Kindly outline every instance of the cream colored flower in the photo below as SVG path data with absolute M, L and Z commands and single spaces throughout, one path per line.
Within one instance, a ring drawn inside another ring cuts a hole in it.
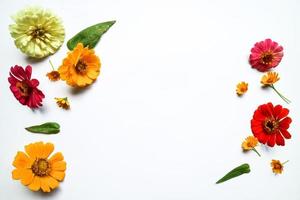
M 65 33 L 64 28 L 60 19 L 49 10 L 44 9 L 39 7 L 28 7 L 16 13 L 12 18 L 15 23 L 9 26 L 10 33 L 14 40 L 16 47 L 20 49 L 24 53 L 30 57 L 38 58 L 42 58 L 55 53 L 59 49 L 63 42 L 65 37 Z

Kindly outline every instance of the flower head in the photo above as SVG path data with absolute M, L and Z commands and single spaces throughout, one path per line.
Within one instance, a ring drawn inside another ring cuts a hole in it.
M 10 72 L 10 76 L 8 80 L 10 84 L 10 89 L 14 95 L 15 97 L 21 104 L 26 105 L 31 108 L 37 108 L 41 106 L 42 106 L 42 101 L 45 96 L 44 96 L 43 92 L 38 89 L 39 81 L 36 79 L 31 79 L 32 69 L 32 68 L 29 64 L 25 69 L 22 67 L 17 65 L 13 67 L 12 66 Z
M 275 108 L 271 102 L 266 104 L 260 105 L 254 113 L 253 118 L 251 121 L 251 127 L 253 135 L 258 139 L 260 143 L 265 144 L 272 147 L 276 144 L 280 146 L 284 146 L 285 142 L 284 138 L 286 139 L 290 139 L 291 135 L 288 131 L 288 129 L 292 120 L 289 116 L 288 118 L 289 110 L 286 108 L 284 108 L 280 105 L 276 105 Z
M 256 137 L 252 136 L 248 136 L 242 143 L 242 146 L 243 150 L 248 151 L 246 150 L 251 150 L 256 147 L 258 143 L 258 139 Z
M 238 95 L 242 95 L 246 93 L 248 89 L 248 83 L 244 82 L 241 82 L 237 84 L 236 88 L 236 92 Z
M 259 71 L 264 72 L 269 70 L 272 68 L 274 68 L 280 63 L 283 56 L 283 47 L 278 45 L 278 43 L 273 41 L 270 39 L 266 39 L 266 40 L 258 42 L 257 42 L 251 50 L 251 55 L 250 53 L 249 61 L 253 69 L 254 68 L 255 68 Z
M 265 86 L 269 86 L 274 84 L 275 83 L 280 80 L 279 74 L 275 72 L 267 72 L 267 74 L 263 75 L 261 79 L 261 84 L 263 84 Z
M 70 104 L 67 97 L 63 98 L 55 98 L 56 102 L 58 106 L 64 109 L 69 109 L 70 108 Z
M 60 152 L 56 153 L 49 158 L 54 149 L 54 145 L 50 143 L 36 142 L 37 143 L 32 143 L 25 146 L 25 152 L 18 151 L 13 162 L 13 166 L 17 169 L 12 170 L 12 178 L 16 180 L 20 180 L 22 184 L 26 186 L 33 191 L 37 191 L 41 189 L 44 192 L 49 192 L 54 189 L 58 187 L 59 181 L 63 181 L 64 177 L 65 177 L 66 163 L 63 156 Z
M 84 47 L 82 43 L 78 43 L 74 50 L 68 53 L 67 57 L 64 59 L 62 65 L 59 67 L 58 72 L 60 73 L 61 79 L 66 81 L 70 86 L 77 87 L 84 87 L 88 85 L 89 85 L 95 81 L 100 73 L 100 66 L 101 66 L 99 58 L 95 55 L 94 50 L 87 48 L 89 47 Z
M 273 173 L 277 174 L 281 174 L 283 172 L 284 164 L 288 162 L 289 161 L 284 161 L 286 162 L 282 163 L 278 160 L 274 160 L 274 158 L 271 162 L 271 165 Z
M 54 70 L 50 72 L 45 75 L 49 78 L 49 80 L 53 81 L 57 81 L 60 80 L 60 75 L 58 71 Z
M 13 18 L 15 24 L 10 24 L 9 28 L 11 35 L 14 38 L 16 47 L 20 49 L 24 53 L 30 57 L 38 58 L 42 58 L 55 53 L 59 49 L 62 44 L 64 40 L 65 35 L 64 28 L 60 19 L 50 11 L 39 7 L 29 7 L 19 11 Z

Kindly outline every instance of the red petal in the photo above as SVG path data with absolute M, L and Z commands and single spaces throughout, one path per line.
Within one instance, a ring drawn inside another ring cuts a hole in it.
M 275 134 L 271 134 L 273 135 L 270 135 L 270 137 L 267 143 L 269 145 L 267 146 L 274 147 L 275 143 Z
M 285 117 L 289 114 L 289 110 L 287 108 L 283 108 L 281 112 L 277 117 L 279 119 L 281 119 Z
M 290 139 L 291 138 L 291 134 L 286 130 L 284 129 L 280 129 L 281 134 L 287 139 Z
M 293 120 L 289 117 L 287 117 L 285 118 L 278 123 L 280 123 L 279 126 L 281 129 L 288 129 L 290 124 L 292 121 Z
M 276 134 L 276 144 L 280 146 L 284 146 L 285 144 L 284 138 L 282 136 L 278 131 Z

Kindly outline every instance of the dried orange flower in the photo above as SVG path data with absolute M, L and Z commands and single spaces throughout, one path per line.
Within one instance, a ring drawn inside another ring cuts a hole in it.
M 245 82 L 241 82 L 237 84 L 236 88 L 236 92 L 238 95 L 242 95 L 247 92 L 248 88 L 248 83 Z
M 60 73 L 54 69 L 54 67 L 51 61 L 49 60 L 50 63 L 52 68 L 52 71 L 46 74 L 46 75 L 49 79 L 49 80 L 53 81 L 57 81 L 60 80 Z
M 15 157 L 12 165 L 16 168 L 12 172 L 12 178 L 16 180 L 20 180 L 23 185 L 27 186 L 30 190 L 35 191 L 41 190 L 44 192 L 49 192 L 55 189 L 59 186 L 59 182 L 63 180 L 65 176 L 66 164 L 63 156 L 60 152 L 56 153 L 49 158 L 48 158 L 54 149 L 54 145 L 50 143 L 36 142 L 37 143 L 32 143 L 25 146 L 25 151 L 26 153 L 19 151 Z
M 89 85 L 95 81 L 100 73 L 100 68 L 101 66 L 99 58 L 96 56 L 94 50 L 87 47 L 84 47 L 82 43 L 78 43 L 76 47 L 72 50 L 74 51 L 69 52 L 67 56 L 63 61 L 62 65 L 59 67 L 58 72 L 60 73 L 61 79 L 66 81 L 67 84 L 73 87 L 84 87 L 88 85 Z
M 275 72 L 268 72 L 268 73 L 262 76 L 261 80 L 261 84 L 263 84 L 265 86 L 273 85 L 275 83 L 280 80 L 279 74 Z
M 280 80 L 279 74 L 275 72 L 268 72 L 267 74 L 263 75 L 261 79 L 261 83 L 263 86 L 264 87 L 269 87 L 273 89 L 286 103 L 291 103 L 291 101 L 285 97 L 275 88 L 274 83 L 275 83 Z
M 273 173 L 277 174 L 281 174 L 283 171 L 284 164 L 285 164 L 289 161 L 284 161 L 286 162 L 282 163 L 278 160 L 272 160 L 271 163 L 271 165 Z
M 63 98 L 55 98 L 56 102 L 58 106 L 64 109 L 69 109 L 70 108 L 70 104 L 67 97 Z
M 242 149 L 245 151 L 252 150 L 254 151 L 260 156 L 259 152 L 254 148 L 256 147 L 258 143 L 258 139 L 256 137 L 252 136 L 248 136 L 242 143 Z

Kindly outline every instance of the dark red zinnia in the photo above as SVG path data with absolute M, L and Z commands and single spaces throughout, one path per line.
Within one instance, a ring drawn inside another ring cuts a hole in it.
M 251 64 L 252 68 L 256 68 L 259 71 L 264 72 L 269 70 L 272 68 L 276 67 L 281 61 L 284 54 L 283 53 L 283 47 L 279 45 L 278 44 L 278 43 L 273 41 L 270 39 L 266 39 L 266 40 L 258 42 L 257 42 L 251 50 L 251 53 L 249 59 L 249 63 Z
M 289 127 L 292 120 L 288 115 L 289 111 L 287 108 L 284 108 L 280 105 L 276 105 L 275 108 L 271 102 L 266 104 L 260 105 L 254 113 L 253 118 L 251 121 L 251 127 L 253 135 L 258 139 L 260 143 L 265 144 L 267 143 L 268 146 L 272 147 L 276 144 L 280 146 L 284 146 L 285 142 L 284 138 L 289 139 L 291 138 L 291 134 L 287 130 Z
M 44 95 L 37 87 L 39 85 L 39 81 L 36 79 L 31 79 L 32 69 L 33 68 L 29 65 L 24 69 L 23 67 L 16 65 L 13 67 L 11 67 L 10 74 L 9 72 L 10 76 L 8 80 L 11 85 L 10 84 L 10 89 L 16 98 L 21 104 L 26 105 L 31 108 L 37 108 L 41 106 L 42 106 L 42 101 L 45 96 Z

